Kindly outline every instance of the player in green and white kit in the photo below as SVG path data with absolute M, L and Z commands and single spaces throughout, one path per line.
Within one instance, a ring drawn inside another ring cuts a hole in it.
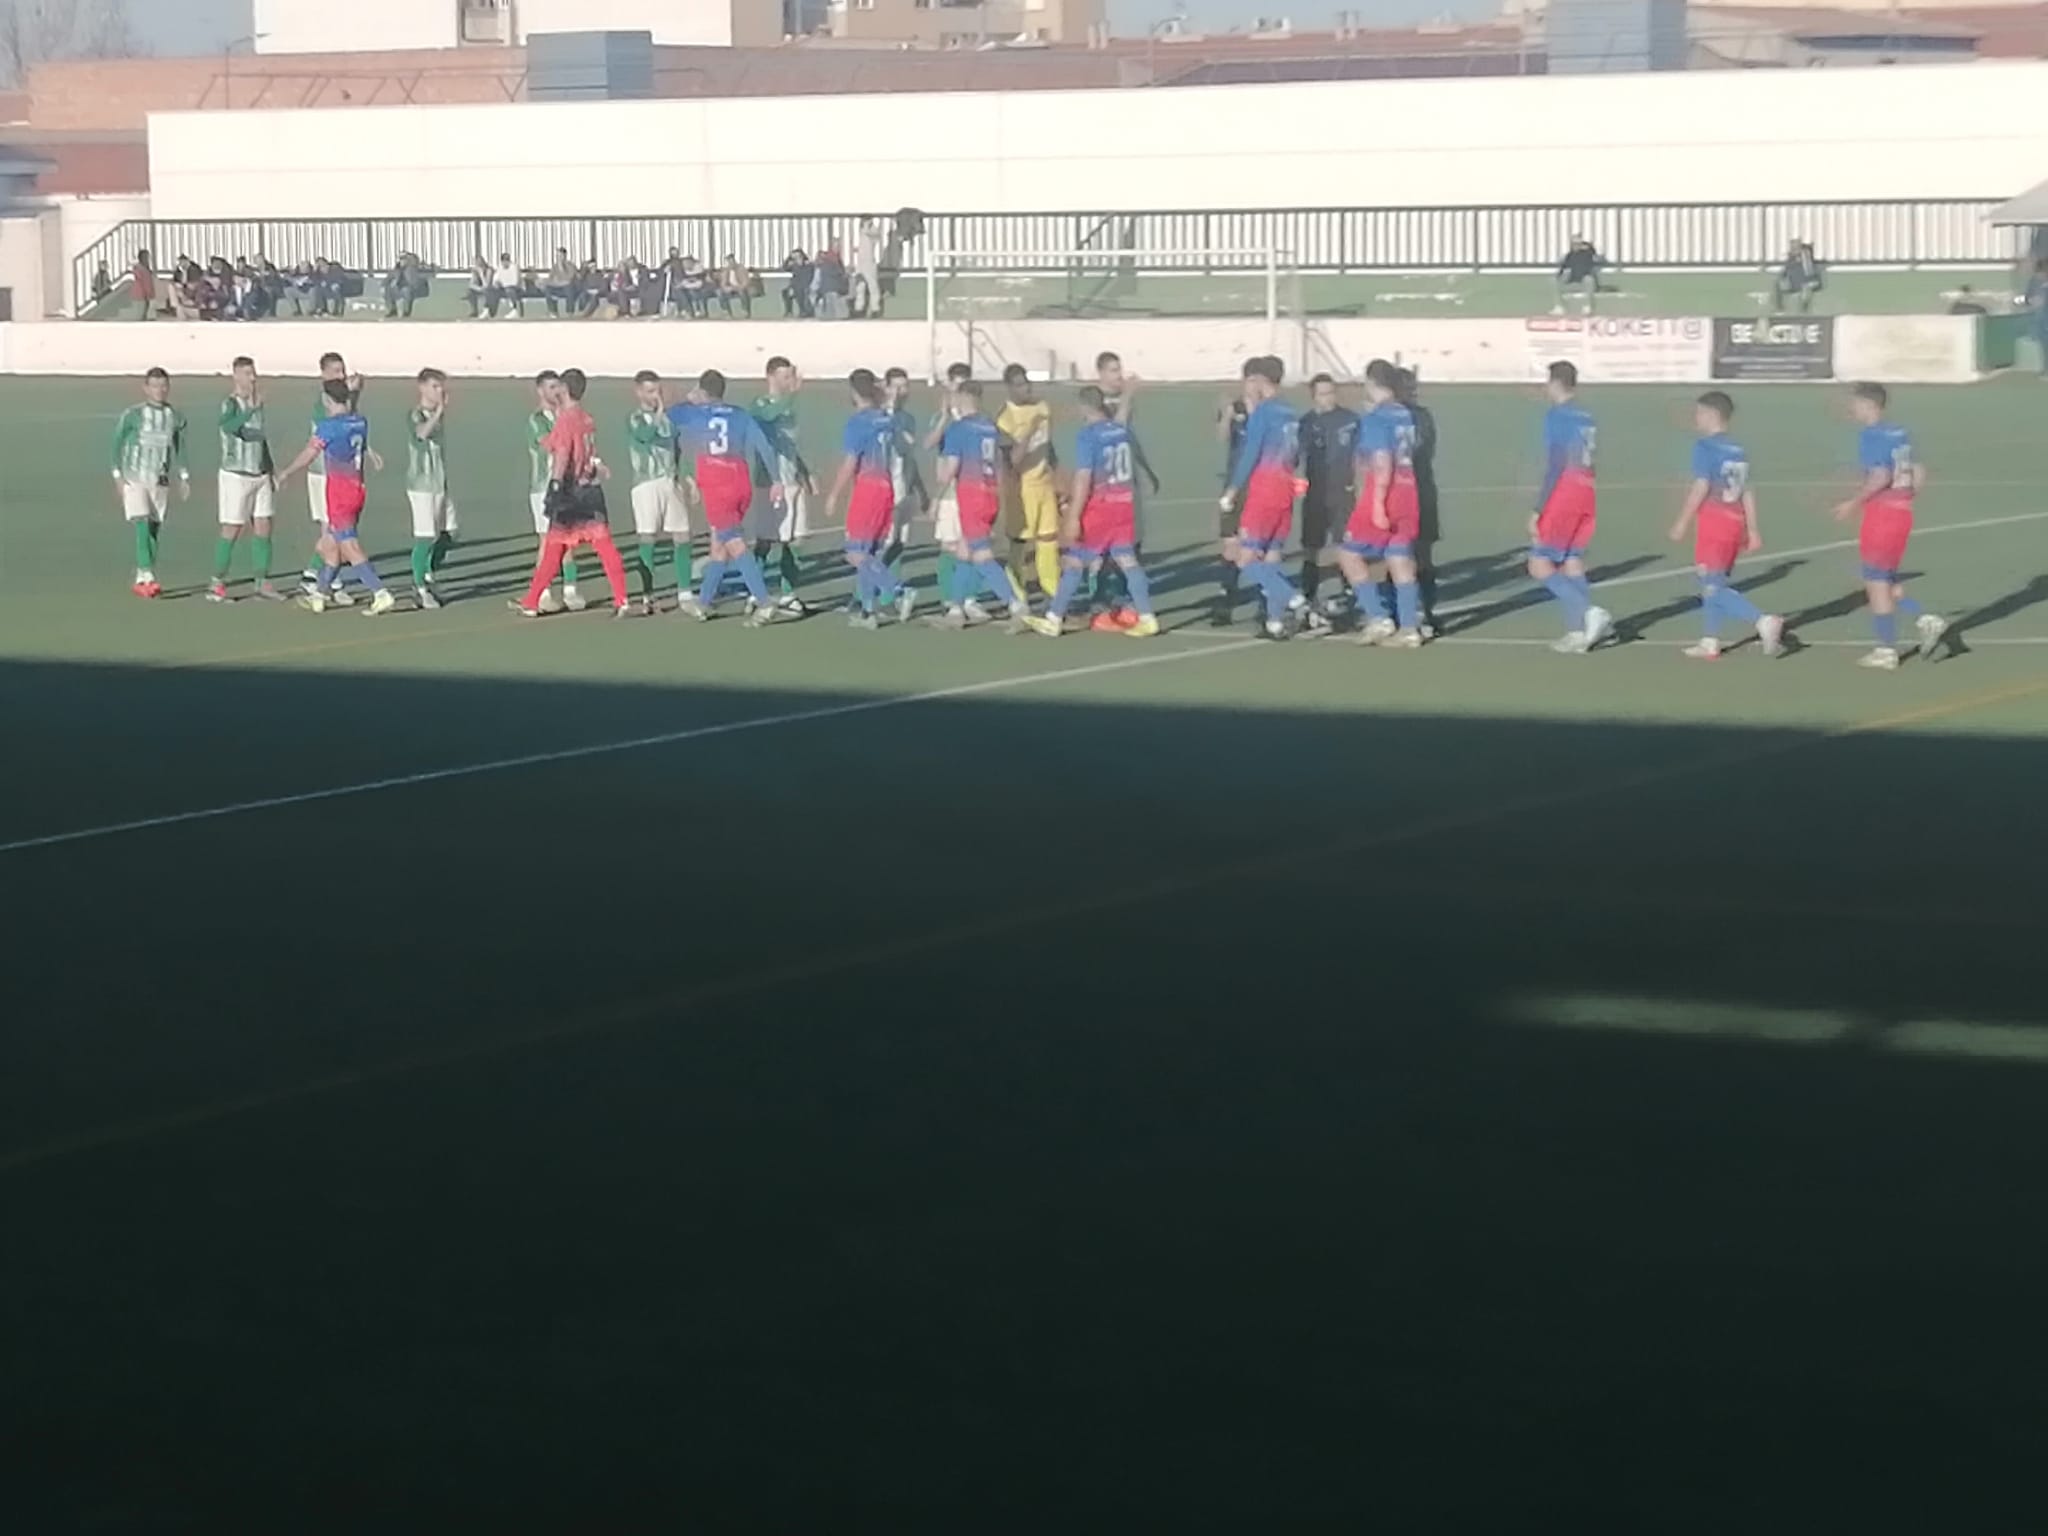
M 432 610 L 443 606 L 433 586 L 453 541 L 458 526 L 456 507 L 449 493 L 444 451 L 444 427 L 448 396 L 446 374 L 429 367 L 417 374 L 417 404 L 409 414 L 407 490 L 413 533 L 411 568 L 415 597 L 421 609 Z
M 963 540 L 956 489 L 949 483 L 940 489 L 933 503 L 934 537 L 940 549 L 937 561 L 937 590 L 943 594 L 952 592 L 957 561 L 951 550 Z M 967 363 L 955 363 L 947 366 L 945 388 L 940 405 L 925 435 L 924 448 L 935 453 L 946 429 L 957 418 L 952 403 L 959 386 L 972 378 L 972 369 Z M 988 616 L 972 598 L 964 606 L 968 615 L 979 623 Z
M 364 380 L 360 374 L 351 374 L 341 353 L 329 351 L 319 361 L 320 387 L 310 419 L 312 429 L 316 434 L 327 413 L 324 386 L 331 380 L 344 380 L 351 391 L 350 410 L 359 409 Z M 316 534 L 316 546 L 327 525 L 326 479 L 322 462 L 317 458 L 307 472 L 308 503 L 312 520 L 320 532 Z M 302 592 L 310 595 L 317 590 L 322 564 L 316 550 L 302 574 Z M 351 606 L 355 599 L 336 585 L 328 600 L 337 606 Z
M 133 529 L 136 564 L 133 592 L 151 599 L 162 594 L 154 569 L 162 522 L 167 514 L 171 476 L 176 470 L 181 500 L 190 498 L 190 475 L 185 458 L 186 419 L 169 403 L 170 377 L 164 369 L 154 366 L 144 376 L 142 402 L 127 409 L 118 420 L 112 443 L 111 466 L 119 503 Z
M 642 612 L 653 612 L 656 558 L 661 537 L 669 538 L 679 598 L 692 590 L 691 531 L 687 504 L 677 478 L 677 441 L 659 374 L 645 369 L 635 376 L 635 407 L 627 422 L 629 453 L 632 476 L 631 503 L 638 548 L 637 563 L 642 582 Z
M 221 460 L 218 476 L 219 528 L 209 600 L 220 604 L 230 601 L 228 582 L 235 547 L 245 527 L 253 528 L 251 550 L 256 596 L 278 602 L 285 597 L 270 582 L 274 509 L 273 462 L 265 432 L 264 405 L 253 360 L 243 355 L 232 362 L 233 391 L 221 404 L 218 420 Z
M 556 413 L 553 399 L 561 377 L 555 370 L 543 370 L 534 380 L 537 405 L 527 420 L 527 444 L 529 456 L 529 500 L 536 536 L 544 542 L 549 529 L 547 509 L 548 492 L 552 474 L 552 452 L 541 445 L 552 431 Z M 577 554 L 573 549 L 565 553 L 562 566 L 563 591 L 560 600 L 550 591 L 543 594 L 538 611 L 543 613 L 558 612 L 563 606 L 579 611 L 588 605 L 577 593 Z
M 779 577 L 778 609 L 800 615 L 807 610 L 796 592 L 802 572 L 795 544 L 809 535 L 809 500 L 816 492 L 815 478 L 799 452 L 796 398 L 803 382 L 800 373 L 785 356 L 770 357 L 766 366 L 767 392 L 754 400 L 749 411 L 768 439 L 775 464 L 775 475 L 781 494 L 779 506 L 774 498 L 756 496 L 751 515 L 755 531 L 753 550 L 765 570 L 770 569 L 769 556 L 779 541 L 782 553 L 774 567 Z

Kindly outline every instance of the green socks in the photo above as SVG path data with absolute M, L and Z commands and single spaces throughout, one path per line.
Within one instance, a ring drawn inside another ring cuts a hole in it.
M 782 546 L 779 567 L 782 592 L 786 595 L 795 593 L 799 582 L 800 568 L 798 559 L 792 546 L 786 542 Z
M 411 572 L 413 584 L 416 590 L 424 588 L 429 585 L 436 545 L 436 540 L 415 538 L 411 552 Z
M 252 562 L 254 578 L 259 586 L 268 582 L 271 570 L 272 554 L 272 540 L 269 536 L 255 535 L 252 538 Z
M 445 531 L 436 536 L 433 542 L 429 569 L 431 573 L 438 573 L 445 565 L 448 555 L 454 544 L 454 536 L 450 533 Z
M 226 537 L 217 537 L 213 571 L 214 580 L 218 583 L 224 583 L 228 577 L 236 540 Z
M 133 520 L 136 566 L 139 571 L 148 572 L 153 571 L 157 550 L 157 524 L 148 519 Z
M 658 545 L 654 538 L 648 537 L 638 540 L 637 567 L 641 579 L 643 598 L 652 598 L 655 585 L 655 568 Z
M 565 554 L 562 566 L 562 577 L 565 587 L 575 587 L 578 582 L 578 561 L 576 553 L 572 550 Z

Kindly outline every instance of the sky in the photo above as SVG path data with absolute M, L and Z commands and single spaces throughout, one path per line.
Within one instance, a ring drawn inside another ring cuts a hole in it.
M 1467 20 L 1499 12 L 1498 0 L 1109 0 L 1112 20 L 1120 35 L 1142 35 L 1147 27 L 1184 9 L 1194 29 L 1216 31 L 1248 24 L 1253 18 L 1287 16 L 1301 30 L 1326 29 L 1340 8 L 1358 12 L 1366 25 L 1397 26 L 1448 14 Z M 130 0 L 129 12 L 148 48 L 157 54 L 193 54 L 217 51 L 230 40 L 250 33 L 250 0 Z

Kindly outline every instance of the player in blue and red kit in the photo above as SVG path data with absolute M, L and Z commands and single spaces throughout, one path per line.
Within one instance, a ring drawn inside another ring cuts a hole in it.
M 1117 632 L 1139 639 L 1160 634 L 1148 579 L 1137 555 L 1135 474 L 1143 457 L 1129 428 L 1114 417 L 1103 390 L 1094 385 L 1080 389 L 1078 398 L 1087 419 L 1076 440 L 1074 482 L 1062 535 L 1066 550 L 1062 573 L 1046 614 L 1024 620 L 1034 631 L 1051 638 L 1062 635 L 1066 613 L 1087 577 L 1111 560 L 1123 574 L 1137 619 Z
M 334 593 L 344 559 L 360 584 L 373 595 L 368 615 L 389 613 L 397 604 L 384 586 L 359 539 L 358 524 L 366 503 L 365 465 L 382 472 L 382 458 L 368 446 L 368 424 L 354 407 L 355 393 L 345 379 L 325 381 L 320 389 L 324 416 L 315 426 L 306 448 L 278 475 L 279 486 L 295 474 L 319 462 L 325 478 L 325 519 L 315 552 L 320 566 L 313 590 L 300 598 L 300 605 L 314 612 L 324 611 Z
M 1420 534 L 1420 501 L 1414 461 L 1417 432 L 1411 409 L 1398 398 L 1402 382 L 1400 369 L 1380 358 L 1367 366 L 1365 388 L 1370 408 L 1361 420 L 1356 443 L 1359 494 L 1344 534 L 1338 562 L 1352 588 L 1362 621 L 1359 642 L 1413 650 L 1423 645 L 1417 545 Z M 1385 576 L 1394 584 L 1395 614 L 1390 616 L 1380 585 Z
M 698 620 L 709 619 L 728 568 L 738 571 L 751 600 L 746 622 L 756 628 L 773 622 L 778 613 L 768 594 L 761 566 L 744 527 L 758 471 L 773 503 L 779 506 L 785 493 L 774 450 L 754 416 L 724 400 L 727 382 L 721 371 L 709 370 L 700 375 L 694 399 L 671 408 L 667 413 L 675 431 L 678 464 L 690 464 L 709 530 L 709 551 L 698 594 L 679 594 L 679 613 Z
M 1697 398 L 1694 421 L 1700 435 L 1692 454 L 1692 485 L 1669 537 L 1681 543 L 1696 517 L 1695 559 L 1702 595 L 1703 639 L 1683 653 L 1692 659 L 1715 660 L 1722 654 L 1717 630 L 1722 617 L 1753 624 L 1765 656 L 1775 656 L 1782 650 L 1784 619 L 1763 613 L 1730 583 L 1730 572 L 1740 556 L 1762 548 L 1755 495 L 1750 483 L 1750 465 L 1746 451 L 1727 434 L 1736 408 L 1727 394 L 1711 390 Z
M 1877 646 L 1860 659 L 1860 666 L 1893 671 L 1898 667 L 1897 614 L 1902 613 L 1915 620 L 1922 658 L 1928 658 L 1948 627 L 1946 621 L 1907 595 L 1899 574 L 1913 525 L 1916 494 L 1924 483 L 1925 472 L 1906 429 L 1886 419 L 1887 391 L 1877 383 L 1860 383 L 1852 388 L 1852 411 L 1859 424 L 1858 463 L 1863 477 L 1856 494 L 1835 508 L 1836 519 L 1844 521 L 1861 514 L 1859 549 L 1862 575 L 1872 613 Z
M 979 588 L 985 588 L 1007 611 L 1014 631 L 1021 631 L 1028 609 L 993 550 L 993 529 L 1001 514 L 1001 476 L 1012 442 L 982 410 L 982 386 L 970 378 L 955 385 L 950 419 L 940 439 L 937 475 L 941 493 L 950 486 L 956 494 L 960 525 L 951 590 L 943 594 L 948 607 L 931 622 L 944 629 L 965 629 L 971 621 L 967 605 Z
M 1554 596 L 1566 612 L 1568 629 L 1551 648 L 1563 654 L 1584 653 L 1612 632 L 1612 615 L 1592 602 L 1584 561 L 1596 524 L 1595 466 L 1597 429 L 1593 416 L 1576 401 L 1578 374 L 1575 364 L 1560 360 L 1549 365 L 1545 392 L 1550 403 L 1544 417 L 1545 477 L 1530 524 L 1531 544 L 1527 564 L 1528 574 Z
M 864 368 L 849 374 L 848 383 L 855 408 L 842 433 L 842 460 L 829 497 L 828 509 L 835 509 L 850 490 L 845 519 L 845 560 L 855 570 L 857 607 L 849 622 L 851 627 L 872 630 L 880 625 L 878 609 L 895 605 L 899 620 L 907 621 L 914 610 L 915 594 L 889 568 L 883 555 L 895 525 L 895 494 L 892 467 L 899 445 L 900 425 L 884 388 L 872 371 Z
M 1238 524 L 1234 550 L 1228 557 L 1265 595 L 1264 631 L 1273 639 L 1284 638 L 1306 609 L 1306 601 L 1280 568 L 1292 529 L 1294 502 L 1304 487 L 1299 477 L 1299 425 L 1296 410 L 1278 397 L 1284 370 L 1278 357 L 1264 356 L 1250 359 L 1243 368 L 1245 397 L 1251 407 L 1244 433 L 1220 506 L 1225 516 L 1237 511 Z

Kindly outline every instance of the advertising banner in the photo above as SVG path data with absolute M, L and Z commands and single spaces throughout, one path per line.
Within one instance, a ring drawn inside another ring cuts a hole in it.
M 1523 324 L 1533 378 L 1541 378 L 1550 361 L 1573 361 L 1585 382 L 1691 383 L 1711 378 L 1713 323 L 1701 317 L 1643 316 L 1550 316 L 1529 317 Z
M 1767 318 L 1716 318 L 1712 324 L 1712 379 L 1719 381 L 1751 382 L 1831 380 L 1834 376 L 1834 319 L 1823 315 Z

